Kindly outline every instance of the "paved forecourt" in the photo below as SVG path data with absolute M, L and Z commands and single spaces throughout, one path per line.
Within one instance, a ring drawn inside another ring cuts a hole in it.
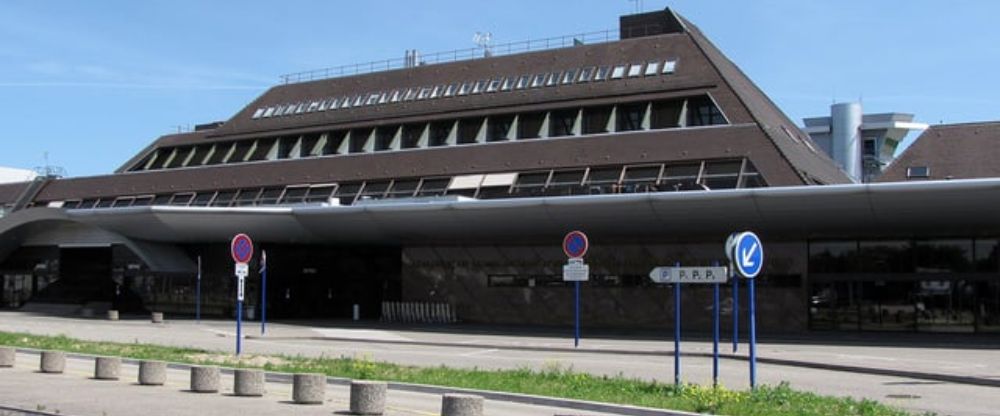
M 666 340 L 618 339 L 583 339 L 580 351 L 574 351 L 571 329 L 561 338 L 536 333 L 499 335 L 472 332 L 468 326 L 438 327 L 433 331 L 377 329 L 349 325 L 319 327 L 303 325 L 271 324 L 266 338 L 244 340 L 245 352 L 251 354 L 300 354 L 304 356 L 366 356 L 376 360 L 423 366 L 442 365 L 491 369 L 565 367 L 596 374 L 617 375 L 672 382 L 671 343 Z M 961 384 L 925 379 L 856 373 L 761 363 L 758 369 L 759 384 L 772 384 L 787 380 L 794 388 L 832 395 L 874 399 L 913 410 L 960 415 L 996 414 L 992 404 L 1000 388 Z M 780 358 L 812 363 L 828 363 L 992 379 L 1000 379 L 1000 350 L 983 348 L 836 345 L 790 342 L 760 343 L 758 353 L 761 359 Z M 111 321 L 49 317 L 11 312 L 0 313 L 0 330 L 54 335 L 61 334 L 83 339 L 188 346 L 232 352 L 234 331 L 233 321 L 194 321 L 168 319 L 166 324 L 154 325 L 145 320 Z M 711 358 L 694 356 L 682 359 L 682 380 L 706 384 L 711 383 Z M 746 361 L 722 360 L 721 383 L 730 388 L 747 388 L 748 373 Z M 684 341 L 683 351 L 693 353 L 710 353 L 712 343 L 701 341 Z

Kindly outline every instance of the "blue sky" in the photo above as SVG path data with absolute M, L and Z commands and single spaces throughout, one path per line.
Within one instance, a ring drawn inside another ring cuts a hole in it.
M 64 167 L 72 177 L 109 173 L 157 137 L 199 123 L 228 119 L 285 73 L 402 56 L 406 48 L 430 52 L 472 47 L 475 31 L 490 31 L 498 43 L 617 28 L 618 16 L 635 10 L 635 3 L 625 0 L 492 1 L 454 0 L 396 1 L 245 1 L 149 0 L 59 1 L 7 0 L 0 2 L 0 63 L 0 166 L 30 168 L 42 165 L 46 151 L 51 164 Z M 831 102 L 862 99 L 867 112 L 898 111 L 916 113 L 918 121 L 934 124 L 1000 119 L 1000 84 L 995 75 L 1000 67 L 1000 1 L 754 0 L 642 0 L 645 11 L 671 6 L 697 25 L 797 122 L 807 115 L 825 115 Z

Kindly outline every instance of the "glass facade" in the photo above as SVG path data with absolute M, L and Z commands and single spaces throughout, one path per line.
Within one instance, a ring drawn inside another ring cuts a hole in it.
M 809 245 L 809 316 L 811 329 L 942 332 L 1000 332 L 1000 268 L 997 239 L 953 239 L 812 241 Z

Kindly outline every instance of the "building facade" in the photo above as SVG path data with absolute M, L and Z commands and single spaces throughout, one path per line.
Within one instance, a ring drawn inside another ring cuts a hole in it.
M 192 314 L 199 264 L 205 314 L 232 315 L 234 286 L 227 242 L 236 232 L 248 232 L 268 255 L 268 311 L 275 318 L 347 318 L 356 303 L 363 319 L 384 319 L 386 303 L 448 304 L 461 321 L 504 324 L 563 325 L 571 322 L 572 293 L 561 279 L 561 236 L 573 228 L 586 231 L 595 245 L 588 256 L 592 277 L 583 290 L 583 319 L 589 326 L 658 329 L 673 322 L 666 287 L 648 281 L 649 270 L 663 264 L 709 265 L 725 261 L 721 243 L 730 232 L 752 228 L 766 240 L 768 261 L 759 287 L 761 327 L 769 331 L 800 332 L 815 329 L 992 331 L 998 328 L 997 218 L 969 200 L 1000 199 L 997 185 L 990 181 L 858 185 L 691 23 L 669 10 L 622 17 L 620 31 L 591 38 L 563 38 L 538 51 L 499 47 L 464 60 L 445 54 L 408 55 L 405 61 L 341 75 L 342 70 L 297 74 L 262 94 L 227 121 L 201 126 L 194 132 L 161 137 L 110 175 L 0 185 L 0 202 L 13 212 L 0 221 L 0 272 L 4 277 L 3 304 L 27 309 L 44 303 Z M 703 310 L 711 297 L 705 288 L 692 288 L 683 299 L 689 310 Z M 248 307 L 260 308 L 258 279 L 250 278 Z M 686 316 L 692 328 L 709 328 L 701 313 Z

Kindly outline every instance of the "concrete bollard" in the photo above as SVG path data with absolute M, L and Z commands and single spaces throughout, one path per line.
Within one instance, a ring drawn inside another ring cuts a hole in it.
M 322 404 L 325 398 L 326 378 L 325 374 L 295 374 L 293 377 L 293 402 L 297 404 Z
M 140 361 L 138 377 L 138 383 L 142 385 L 159 386 L 165 384 L 166 374 L 166 363 L 162 361 Z
M 65 366 L 65 354 L 60 351 L 42 351 L 40 359 L 40 371 L 44 373 L 63 373 Z
M 118 380 L 121 366 L 121 359 L 118 357 L 95 357 L 95 368 L 94 379 L 99 380 Z
M 190 374 L 190 391 L 200 393 L 215 393 L 219 391 L 220 383 L 220 372 L 218 367 L 214 366 L 192 366 Z
M 364 415 L 380 415 L 384 413 L 387 386 L 385 382 L 373 381 L 364 381 L 356 380 L 351 382 L 350 397 L 350 413 Z
M 480 396 L 461 394 L 444 394 L 442 400 L 442 407 L 441 416 L 483 416 L 483 405 L 484 399 Z
M 15 363 L 16 353 L 16 349 L 9 347 L 0 347 L 0 367 L 13 367 Z
M 153 323 L 163 323 L 164 320 L 164 316 L 162 312 L 152 312 L 151 317 L 152 324 Z
M 111 321 L 118 321 L 119 319 L 119 311 L 117 310 L 108 310 L 107 313 L 107 319 Z
M 263 370 L 245 369 L 236 369 L 234 379 L 234 395 L 239 396 L 245 396 L 256 397 L 263 396 L 265 389 L 265 380 Z

